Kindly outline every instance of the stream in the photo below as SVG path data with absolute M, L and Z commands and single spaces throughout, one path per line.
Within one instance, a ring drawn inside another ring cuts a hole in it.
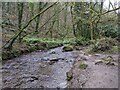
M 68 52 L 64 52 L 62 48 L 64 47 L 56 47 L 58 48 L 51 49 L 47 51 L 43 51 L 39 50 L 25 55 L 20 55 L 22 56 L 9 60 L 8 60 L 3 64 L 2 69 L 2 79 L 3 83 L 2 88 L 117 88 L 118 86 L 118 54 L 110 54 L 106 53 L 96 54 L 98 53 L 93 54 L 89 54 L 85 53 L 84 49 L 87 47 L 81 47 L 83 48 L 79 50 L 75 50 Z M 69 81 L 68 83 L 66 74 L 67 72 L 71 72 L 73 73 L 73 77 L 71 81 Z M 82 70 L 81 68 L 80 70 L 80 62 L 83 62 L 87 64 L 87 68 Z M 109 60 L 109 62 L 105 63 L 105 60 Z
M 39 50 L 31 53 L 30 54 L 22 55 L 20 57 L 9 60 L 5 62 L 2 67 L 3 83 L 3 88 L 48 88 L 46 87 L 53 88 L 65 88 L 67 87 L 66 72 L 68 72 L 71 68 L 74 61 L 76 57 L 76 54 L 75 56 L 74 51 L 68 52 L 64 52 L 62 51 L 62 47 L 58 47 L 58 48 L 51 49 L 47 51 L 43 51 Z

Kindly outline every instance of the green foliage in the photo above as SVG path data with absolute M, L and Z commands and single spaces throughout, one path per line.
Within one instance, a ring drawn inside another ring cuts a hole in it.
M 49 38 L 39 38 L 33 37 L 30 37 L 26 38 L 23 40 L 29 44 L 33 44 L 37 43 L 42 42 L 50 44 L 62 44 L 60 45 L 67 44 L 75 44 L 75 38 L 71 38 L 59 39 L 51 38 L 53 39 Z
M 110 38 L 106 38 L 108 37 L 97 40 L 95 44 L 93 45 L 92 50 L 93 51 L 95 52 L 100 51 L 107 51 L 111 49 L 113 47 L 111 46 L 116 46 L 118 42 L 117 41 L 117 40 Z
M 80 38 L 76 38 L 75 43 L 76 41 L 76 45 L 88 45 L 89 44 L 89 40 L 84 38 L 85 37 L 78 37 Z
M 118 53 L 118 46 L 112 46 L 111 50 L 109 51 L 113 53 Z

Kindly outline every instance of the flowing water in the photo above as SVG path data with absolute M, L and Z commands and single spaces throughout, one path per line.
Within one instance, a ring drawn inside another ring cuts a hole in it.
M 63 88 L 67 87 L 66 72 L 68 72 L 71 68 L 76 56 L 72 53 L 75 51 L 71 52 L 64 52 L 62 51 L 62 47 L 57 47 L 59 48 L 52 49 L 48 51 L 43 51 L 39 50 L 35 52 L 25 55 L 19 56 L 21 57 L 16 58 L 6 61 L 2 68 L 3 72 L 3 88 L 8 88 L 6 87 L 13 88 L 42 88 L 46 87 L 53 88 Z M 53 60 L 56 59 L 56 61 Z

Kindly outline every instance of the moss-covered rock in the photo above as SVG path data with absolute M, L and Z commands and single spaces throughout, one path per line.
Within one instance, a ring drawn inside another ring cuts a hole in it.
M 81 69 L 85 69 L 89 66 L 84 62 L 80 62 L 79 68 Z
M 68 51 L 73 51 L 73 46 L 69 45 L 65 45 L 64 47 L 63 45 L 63 51 L 67 52 Z

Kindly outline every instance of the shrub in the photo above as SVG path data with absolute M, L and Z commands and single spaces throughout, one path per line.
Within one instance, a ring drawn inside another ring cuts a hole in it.
M 118 42 L 117 41 L 117 40 L 110 38 L 102 38 L 98 40 L 97 40 L 95 44 L 93 45 L 92 50 L 93 51 L 95 52 L 100 51 L 104 51 L 109 50 L 113 47 L 111 46 L 116 46 Z

